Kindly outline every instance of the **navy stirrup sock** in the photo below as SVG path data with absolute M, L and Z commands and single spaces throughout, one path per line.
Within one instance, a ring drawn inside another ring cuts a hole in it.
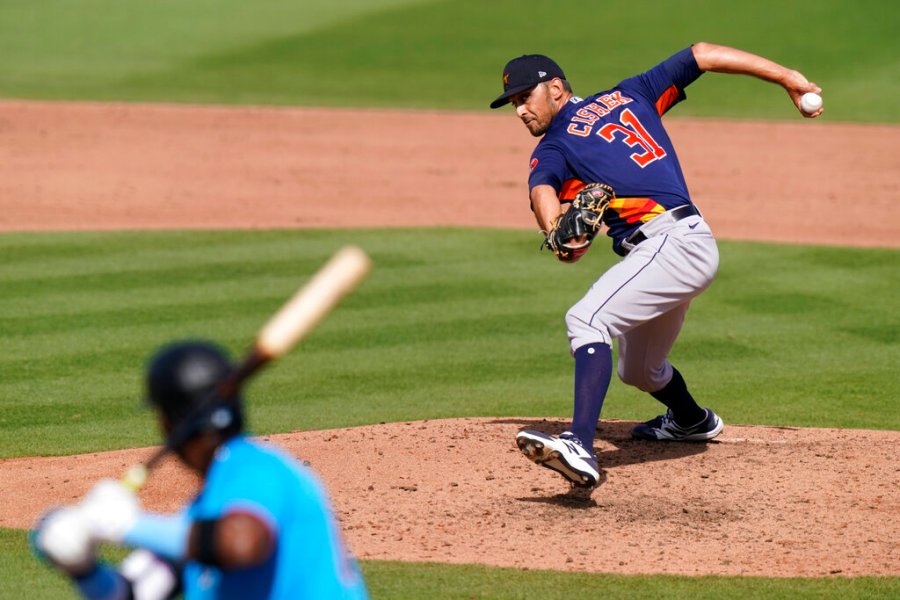
M 593 442 L 598 421 L 611 378 L 612 370 L 612 354 L 610 345 L 602 343 L 593 343 L 578 348 L 575 352 L 574 403 L 574 412 L 571 430 L 582 443 L 583 447 L 593 454 Z
M 707 416 L 704 409 L 699 406 L 689 392 L 682 376 L 678 370 L 673 367 L 673 376 L 669 383 L 659 391 L 650 393 L 653 397 L 671 410 L 676 423 L 684 427 L 689 427 L 697 424 Z

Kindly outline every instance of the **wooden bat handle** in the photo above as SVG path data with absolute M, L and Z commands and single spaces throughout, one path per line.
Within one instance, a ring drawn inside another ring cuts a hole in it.
M 361 282 L 371 269 L 371 260 L 362 250 L 354 246 L 345 246 L 334 255 L 312 278 L 294 294 L 262 328 L 252 349 L 232 373 L 220 383 L 212 397 L 229 398 L 237 394 L 244 381 L 273 359 L 283 356 L 311 331 L 335 307 L 338 302 Z M 161 448 L 145 463 L 132 466 L 122 480 L 123 485 L 136 492 L 144 485 L 149 472 L 172 448 L 173 442 L 182 442 L 174 429 L 166 445 Z

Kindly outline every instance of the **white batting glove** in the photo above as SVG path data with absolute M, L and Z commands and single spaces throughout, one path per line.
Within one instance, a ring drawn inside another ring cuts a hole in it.
M 79 507 L 61 507 L 50 512 L 38 521 L 32 540 L 39 556 L 48 560 L 56 566 L 73 576 L 81 575 L 90 571 L 96 563 L 96 541 L 93 536 L 90 523 Z
M 88 493 L 81 503 L 80 508 L 87 519 L 94 537 L 99 540 L 116 543 L 121 542 L 126 533 L 134 526 L 142 511 L 138 498 L 133 492 L 118 481 L 111 479 L 105 479 L 98 482 Z
M 130 582 L 134 600 L 169 600 L 179 585 L 178 575 L 172 565 L 149 551 L 142 549 L 138 549 L 125 558 L 122 562 L 119 569 L 120 574 Z

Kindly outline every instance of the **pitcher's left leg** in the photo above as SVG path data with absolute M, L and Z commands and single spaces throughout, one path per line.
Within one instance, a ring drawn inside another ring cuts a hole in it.
M 667 357 L 682 327 L 689 303 L 687 302 L 677 308 L 632 330 L 620 337 L 618 375 L 625 382 L 649 393 L 669 409 L 666 413 L 637 426 L 632 431 L 633 437 L 655 440 L 708 440 L 719 434 L 724 426 L 721 420 L 711 409 L 700 407 L 690 393 L 680 372 L 672 366 Z

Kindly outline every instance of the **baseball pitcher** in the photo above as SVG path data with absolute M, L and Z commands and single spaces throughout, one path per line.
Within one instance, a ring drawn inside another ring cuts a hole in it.
M 611 342 L 618 340 L 618 377 L 650 395 L 668 408 L 664 414 L 634 427 L 632 434 L 638 439 L 672 441 L 706 441 L 721 433 L 724 421 L 711 409 L 698 406 L 683 378 L 667 359 L 680 331 L 691 300 L 709 287 L 717 271 L 719 256 L 713 233 L 692 201 L 676 153 L 662 122 L 662 116 L 686 97 L 685 88 L 706 72 L 745 74 L 782 86 L 803 116 L 817 118 L 824 110 L 819 106 L 810 111 L 802 97 L 822 90 L 796 71 L 751 53 L 710 43 L 696 43 L 645 72 L 625 80 L 610 89 L 582 98 L 575 95 L 560 66 L 544 55 L 525 55 L 509 61 L 503 71 L 503 93 L 490 104 L 493 109 L 509 103 L 532 135 L 541 138 L 531 156 L 529 183 L 531 207 L 544 237 L 544 245 L 562 262 L 574 262 L 585 254 L 604 223 L 614 251 L 624 258 L 601 276 L 565 316 L 567 331 L 574 362 L 574 412 L 570 429 L 557 437 L 530 430 L 519 431 L 516 444 L 529 459 L 559 473 L 576 487 L 593 488 L 601 478 L 592 442 L 612 373 Z

